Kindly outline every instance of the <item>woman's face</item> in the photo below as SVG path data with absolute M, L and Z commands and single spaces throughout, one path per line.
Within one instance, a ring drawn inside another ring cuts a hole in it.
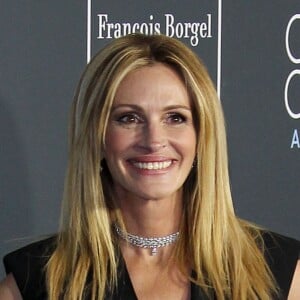
M 126 198 L 133 196 L 148 200 L 160 199 L 173 196 L 179 192 L 191 169 L 195 157 L 196 141 L 196 133 L 193 122 L 191 102 L 186 89 L 181 79 L 175 71 L 169 67 L 160 63 L 150 66 L 143 67 L 128 74 L 121 83 L 117 90 L 108 124 L 106 136 L 105 158 L 114 182 L 114 188 L 119 196 Z

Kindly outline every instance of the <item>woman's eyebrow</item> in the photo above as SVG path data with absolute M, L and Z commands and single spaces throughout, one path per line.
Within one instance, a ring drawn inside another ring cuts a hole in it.
M 186 110 L 191 111 L 191 107 L 190 107 L 186 105 L 171 105 L 164 107 L 164 109 L 162 110 L 166 111 L 171 110 L 182 109 Z
M 140 111 L 143 111 L 144 109 L 144 108 L 138 105 L 134 104 L 118 104 L 112 107 L 112 111 L 116 110 L 120 108 L 128 108 Z M 186 105 L 170 105 L 163 107 L 163 111 L 174 110 L 179 109 L 188 110 L 186 111 L 190 111 L 192 110 L 191 107 L 190 107 Z
M 112 111 L 113 111 L 120 108 L 128 108 L 141 111 L 144 109 L 140 106 L 135 104 L 128 104 L 124 103 L 126 104 L 119 104 L 115 105 L 112 107 Z

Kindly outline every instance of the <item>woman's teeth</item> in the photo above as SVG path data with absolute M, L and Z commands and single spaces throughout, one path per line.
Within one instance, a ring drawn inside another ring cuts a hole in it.
M 172 161 L 170 159 L 169 161 L 157 162 L 134 162 L 133 165 L 138 168 L 140 169 L 153 170 L 159 170 L 167 168 L 171 165 Z

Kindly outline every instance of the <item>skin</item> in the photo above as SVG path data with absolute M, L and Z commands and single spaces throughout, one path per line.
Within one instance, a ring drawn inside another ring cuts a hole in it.
M 298 260 L 298 261 L 293 278 L 291 285 L 290 292 L 289 290 L 288 300 L 296 300 L 300 299 L 300 260 Z
M 22 300 L 22 297 L 16 283 L 14 278 L 12 274 L 9 274 L 4 280 L 0 282 L 0 300 Z

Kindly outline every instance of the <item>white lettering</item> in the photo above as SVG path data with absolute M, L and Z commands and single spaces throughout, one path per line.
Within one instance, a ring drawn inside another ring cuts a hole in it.
M 146 23 L 142 23 L 140 27 L 141 34 L 142 33 L 147 35 L 148 33 L 148 27 Z
M 149 16 L 150 23 L 133 23 L 133 24 L 128 22 L 124 23 L 117 23 L 119 22 L 114 23 L 108 22 L 108 14 L 98 14 L 98 34 L 97 39 L 103 39 L 118 38 L 125 35 L 136 32 L 140 32 L 146 34 L 160 34 L 160 23 L 156 23 L 152 22 L 153 20 L 153 15 Z
M 107 38 L 110 39 L 112 38 L 111 32 L 114 28 L 114 24 L 112 23 L 108 23 L 107 26 Z
M 292 149 L 295 145 L 299 150 L 300 148 L 300 142 L 298 133 L 297 129 L 294 129 L 294 131 L 291 144 L 290 148 Z
M 211 14 L 207 14 L 208 19 L 207 23 L 208 25 L 207 38 L 212 38 L 212 25 L 211 18 Z
M 129 23 L 123 23 L 123 31 L 125 35 L 127 35 L 131 33 L 131 24 Z
M 192 35 L 190 41 L 192 46 L 197 46 L 199 42 L 199 38 L 197 32 L 199 24 L 195 23 L 192 23 L 191 25 L 191 29 Z
M 300 57 L 298 58 L 295 57 L 290 50 L 289 37 L 289 35 L 290 29 L 292 25 L 295 20 L 300 20 L 300 14 L 295 14 L 290 20 L 287 26 L 286 31 L 285 41 L 286 45 L 286 50 L 289 57 L 289 58 L 293 63 L 298 64 L 300 63 Z
M 300 112 L 298 113 L 293 112 L 290 107 L 289 103 L 288 92 L 290 82 L 293 77 L 297 75 L 299 76 L 300 74 L 300 69 L 295 69 L 297 70 L 293 70 L 289 75 L 286 81 L 284 94 L 285 102 L 285 106 L 288 113 L 291 117 L 291 118 L 295 119 L 299 119 L 300 117 Z
M 156 34 L 160 34 L 160 24 L 159 23 L 155 23 L 154 26 L 154 33 Z
M 137 23 L 123 22 L 125 23 L 110 22 L 109 18 L 107 14 L 98 14 L 98 39 L 108 39 L 121 37 L 121 36 L 136 32 L 140 32 L 146 34 L 160 34 L 161 30 L 160 23 L 154 22 L 154 16 L 149 14 L 149 22 Z M 212 36 L 211 14 L 206 15 L 207 19 L 200 23 L 194 22 L 176 22 L 173 14 L 165 14 L 165 34 L 171 37 L 175 37 L 179 39 L 188 39 L 192 47 L 193 46 L 198 46 L 200 38 L 211 38 Z
M 199 38 L 210 38 L 212 37 L 211 20 L 211 14 L 207 14 L 207 20 L 206 22 L 198 23 L 182 22 L 184 23 L 178 22 L 176 24 L 174 16 L 171 14 L 165 14 L 165 18 L 166 24 L 165 33 L 167 36 L 179 38 L 186 38 L 190 40 L 190 44 L 193 46 L 197 46 L 199 42 Z
M 115 28 L 114 34 L 114 38 L 118 38 L 122 36 L 121 28 L 121 24 L 119 23 L 115 23 L 114 30 Z
M 174 20 L 174 16 L 171 14 L 165 14 L 166 22 L 166 36 L 173 37 L 174 35 L 174 26 L 173 28 Z
M 105 38 L 104 37 L 103 34 L 103 30 L 104 32 L 106 25 L 107 20 L 108 22 L 108 18 L 107 14 L 98 14 L 98 37 L 96 38 L 101 39 Z

